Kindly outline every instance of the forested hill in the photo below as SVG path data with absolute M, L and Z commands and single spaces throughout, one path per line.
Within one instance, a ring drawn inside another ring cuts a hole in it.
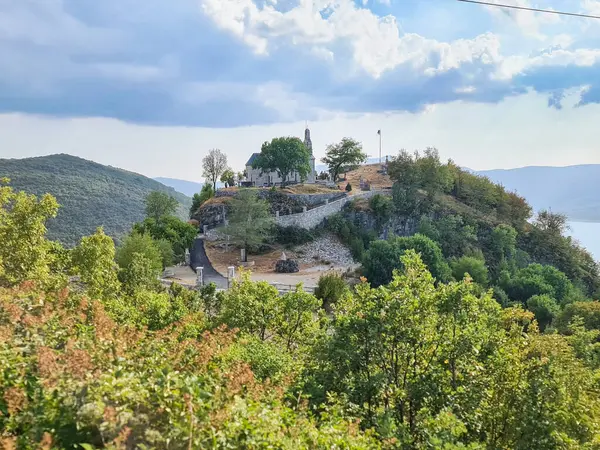
M 558 167 L 533 166 L 506 170 L 492 170 L 476 172 L 500 184 L 526 198 L 535 210 L 547 209 L 567 215 L 572 221 L 600 221 L 600 198 L 598 194 L 600 187 L 600 165 L 574 165 L 576 166 Z
M 8 177 L 15 189 L 38 195 L 49 193 L 55 196 L 61 206 L 57 218 L 48 222 L 49 238 L 59 240 L 67 245 L 73 245 L 83 236 L 93 234 L 97 226 L 103 226 L 106 233 L 117 238 L 130 231 L 133 223 L 144 219 L 144 200 L 147 194 L 153 191 L 167 192 L 181 203 L 180 214 L 184 218 L 191 202 L 189 198 L 173 189 L 142 175 L 65 154 L 60 154 L 33 158 L 19 159 L 0 159 L 0 178 Z

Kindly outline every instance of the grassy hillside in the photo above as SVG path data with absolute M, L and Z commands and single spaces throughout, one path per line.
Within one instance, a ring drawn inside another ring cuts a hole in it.
M 182 204 L 180 214 L 184 218 L 191 202 L 188 197 L 156 181 L 141 175 L 64 154 L 34 158 L 18 159 L 0 159 L 0 177 L 7 177 L 11 179 L 11 185 L 16 189 L 39 195 L 50 193 L 56 197 L 61 206 L 57 218 L 50 221 L 48 225 L 50 238 L 59 240 L 67 245 L 74 245 L 82 236 L 92 234 L 98 226 L 103 226 L 106 233 L 118 239 L 122 235 L 129 231 L 133 223 L 144 219 L 144 198 L 150 192 L 156 190 L 166 192 L 174 197 Z
M 481 171 L 477 173 L 483 175 L 526 198 L 535 210 L 548 209 L 567 215 L 572 221 L 587 221 L 600 222 L 600 198 L 598 194 L 600 187 L 600 165 L 579 165 L 564 167 L 528 167 L 506 170 L 497 170 Z

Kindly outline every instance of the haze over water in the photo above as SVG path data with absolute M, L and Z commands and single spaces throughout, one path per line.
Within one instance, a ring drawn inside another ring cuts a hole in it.
M 580 244 L 586 248 L 594 257 L 596 260 L 600 260 L 600 223 L 592 222 L 569 222 L 570 230 L 567 231 L 567 235 L 569 235 L 580 242 Z

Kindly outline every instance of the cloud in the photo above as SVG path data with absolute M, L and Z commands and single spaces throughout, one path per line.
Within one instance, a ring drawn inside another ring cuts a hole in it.
M 493 30 L 450 39 L 428 37 L 425 33 L 410 29 L 410 23 L 398 24 L 409 6 L 396 2 L 340 0 L 180 0 L 171 3 L 160 0 L 45 0 L 0 0 L 0 112 L 21 112 L 66 117 L 109 117 L 142 124 L 227 127 L 331 117 L 337 114 L 403 111 L 419 113 L 437 104 L 456 101 L 494 103 L 533 90 L 550 95 L 549 107 L 560 107 L 562 89 L 590 86 L 580 97 L 582 106 L 599 98 L 596 88 L 600 50 L 575 37 L 571 29 L 563 28 L 550 39 L 545 27 L 562 26 L 562 20 L 522 11 L 504 13 L 496 8 L 487 8 L 497 20 Z M 515 23 L 522 31 L 525 51 L 505 45 L 505 37 Z M 457 17 L 470 22 L 487 9 L 475 6 Z M 597 1 L 583 0 L 582 8 L 595 8 Z M 517 4 L 530 4 L 524 0 L 515 0 Z

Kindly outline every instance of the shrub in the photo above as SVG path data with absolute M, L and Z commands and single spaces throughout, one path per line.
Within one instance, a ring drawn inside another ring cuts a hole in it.
M 573 318 L 578 317 L 583 319 L 585 327 L 589 330 L 600 330 L 600 302 L 596 301 L 591 301 L 589 302 L 577 302 L 566 305 L 563 311 L 558 316 L 556 320 L 556 326 L 560 332 L 566 333 L 569 332 L 569 325 Z
M 292 246 L 305 244 L 314 240 L 315 236 L 314 232 L 305 229 L 297 226 L 289 226 L 285 227 L 277 225 L 274 232 L 275 240 L 279 244 Z
M 454 259 L 451 263 L 452 275 L 457 281 L 462 279 L 467 274 L 477 283 L 483 286 L 486 286 L 488 281 L 488 271 L 484 261 L 473 257 L 464 256 L 460 258 Z
M 335 304 L 345 295 L 349 292 L 348 286 L 342 277 L 336 272 L 322 275 L 319 279 L 315 292 L 315 296 L 323 302 L 323 307 L 327 312 L 331 312 L 331 306 Z
M 392 215 L 394 207 L 392 199 L 390 197 L 379 194 L 376 194 L 370 199 L 369 204 L 372 211 L 375 217 L 376 223 L 377 228 L 380 229 L 387 220 L 389 220 Z
M 350 183 L 351 182 L 348 182 L 345 188 L 346 191 L 348 192 L 352 191 L 352 187 Z
M 536 295 L 527 300 L 527 308 L 532 312 L 533 312 L 541 330 L 545 330 L 547 326 L 551 324 L 555 316 L 559 313 L 560 309 L 555 299 L 547 295 Z

